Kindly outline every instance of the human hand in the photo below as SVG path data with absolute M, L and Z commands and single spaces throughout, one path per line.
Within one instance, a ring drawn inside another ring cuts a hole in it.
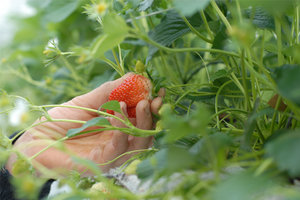
M 136 137 L 130 136 L 117 130 L 108 130 L 106 131 L 89 133 L 81 135 L 68 139 L 63 142 L 68 151 L 82 158 L 88 159 L 98 164 L 105 163 L 128 151 L 148 148 L 152 143 L 153 137 Z M 31 157 L 46 147 L 50 142 L 54 142 L 64 137 L 69 129 L 80 128 L 81 124 L 66 122 L 48 122 L 35 127 L 26 132 L 18 139 L 14 145 L 17 149 L 27 157 Z M 113 89 L 119 86 L 126 77 L 131 74 L 126 75 L 114 81 L 107 82 L 89 93 L 77 97 L 68 102 L 63 104 L 90 108 L 97 110 L 101 105 L 108 101 L 109 95 Z M 35 157 L 35 161 L 50 169 L 65 171 L 72 170 L 84 171 L 84 167 L 75 163 L 67 153 L 58 149 L 52 147 Z M 152 116 L 151 112 L 157 114 L 162 104 L 162 98 L 165 92 L 161 90 L 158 97 L 154 99 L 150 104 L 147 100 L 143 100 L 138 103 L 136 109 L 136 119 L 131 119 L 132 123 L 138 128 L 148 130 L 153 128 Z M 89 111 L 79 109 L 62 107 L 57 107 L 52 109 L 48 113 L 52 119 L 66 119 L 87 121 L 99 115 Z M 128 159 L 131 155 L 126 155 L 112 163 L 101 166 L 102 171 L 107 171 L 111 168 L 119 166 Z M 16 155 L 11 155 L 6 166 L 9 171 L 11 171 L 13 164 L 16 160 Z M 126 126 L 116 119 L 108 119 L 113 126 L 120 127 Z M 123 112 L 127 117 L 126 105 L 124 102 L 119 102 Z M 122 114 L 116 113 L 115 115 L 122 118 Z M 98 127 L 90 127 L 88 130 L 96 129 Z M 41 120 L 45 120 L 43 117 Z

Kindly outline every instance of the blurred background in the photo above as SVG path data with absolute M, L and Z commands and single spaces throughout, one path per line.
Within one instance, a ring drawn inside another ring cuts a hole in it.
M 26 98 L 35 104 L 60 103 L 96 87 L 103 82 L 108 80 L 111 76 L 100 76 L 110 68 L 105 64 L 99 60 L 87 63 L 77 58 L 84 55 L 83 49 L 88 46 L 98 33 L 97 26 L 97 22 L 88 19 L 87 15 L 83 13 L 84 9 L 83 6 L 89 1 L 81 0 L 68 1 L 50 0 L 41 1 L 37 0 L 3 0 L 0 10 L 0 70 L 0 88 L 5 90 L 7 93 L 21 96 Z M 52 41 L 55 41 L 58 52 L 74 51 L 80 47 L 76 57 L 71 57 L 68 55 L 62 56 L 57 52 L 47 52 L 48 46 L 53 46 Z
M 5 124 L 7 120 L 7 116 L 1 112 L 8 110 L 16 105 L 16 101 L 19 97 L 24 98 L 33 105 L 58 104 L 69 100 L 74 97 L 87 92 L 97 87 L 104 82 L 113 78 L 115 74 L 107 64 L 98 59 L 91 61 L 85 61 L 85 56 L 84 49 L 90 45 L 94 39 L 99 33 L 99 25 L 97 21 L 89 19 L 83 8 L 89 1 L 87 0 L 73 0 L 69 1 L 53 0 L 2 0 L 0 10 L 0 116 L 0 124 Z M 25 127 L 35 119 L 38 113 L 31 112 L 28 120 L 22 126 L 15 127 L 18 129 Z M 76 52 L 76 54 L 61 53 L 60 52 Z M 10 95 L 8 99 L 6 94 Z M 9 130 L 10 133 L 15 130 Z
M 0 14 L 0 36 L 1 34 L 0 41 L 0 46 L 3 47 L 9 44 L 11 41 L 15 32 L 17 27 L 13 25 L 13 21 L 12 19 L 16 17 L 27 17 L 31 16 L 35 14 L 35 10 L 26 3 L 26 0 L 3 0 L 1 1 Z

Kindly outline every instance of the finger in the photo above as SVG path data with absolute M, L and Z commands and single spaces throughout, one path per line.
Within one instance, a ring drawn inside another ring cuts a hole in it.
M 150 110 L 150 105 L 148 101 L 147 100 L 143 100 L 139 102 L 136 107 L 136 118 L 137 128 L 148 130 L 151 129 L 152 125 L 152 116 Z
M 157 115 L 158 115 L 158 112 L 160 108 L 162 105 L 162 97 L 158 97 L 154 99 L 153 100 L 151 103 L 151 112 Z
M 122 128 L 127 127 L 119 120 L 114 118 L 110 118 L 111 125 L 112 125 L 116 127 L 120 127 Z M 128 117 L 127 110 L 127 106 L 124 102 L 120 102 L 120 107 L 123 113 L 126 117 Z M 119 118 L 124 119 L 124 116 L 120 113 L 114 111 L 115 116 Z
M 128 135 L 118 130 L 114 130 L 113 133 L 112 140 L 112 144 L 115 148 L 122 149 L 126 148 L 127 150 L 128 140 Z M 123 128 L 127 126 L 120 121 L 116 119 L 112 119 L 111 122 L 112 126 Z M 128 115 L 126 109 L 127 111 L 127 107 L 125 103 L 124 102 L 120 102 L 121 109 L 125 116 L 127 117 Z M 115 113 L 115 117 L 116 116 L 122 119 L 124 118 L 122 114 L 118 113 Z
M 152 116 L 150 110 L 150 105 L 148 101 L 147 100 L 143 100 L 139 102 L 136 108 L 136 113 L 137 117 L 136 118 L 137 128 L 148 130 L 152 128 Z M 132 150 L 148 148 L 150 143 L 152 139 L 152 137 L 133 137 L 135 138 L 130 138 L 130 150 Z
M 165 88 L 160 88 L 159 92 L 157 93 L 159 97 L 164 97 L 165 95 Z
M 103 157 L 105 161 L 109 161 L 112 160 L 121 154 L 127 151 L 128 149 L 129 144 L 128 143 L 128 135 L 118 130 L 114 130 L 113 132 L 112 130 L 112 137 L 110 143 L 106 146 L 104 150 Z M 114 119 L 110 119 L 111 124 L 116 127 L 126 127 L 123 123 L 118 120 L 113 118 Z M 126 105 L 124 102 L 120 102 L 120 105 L 122 110 L 126 117 L 127 117 L 127 113 L 126 109 L 127 109 Z M 123 115 L 119 113 L 115 113 L 115 117 L 116 116 L 123 119 L 124 117 Z M 113 166 L 117 164 L 119 162 L 117 161 L 112 164 Z
M 98 109 L 101 105 L 108 101 L 109 96 L 111 92 L 123 82 L 128 76 L 132 75 L 132 73 L 128 73 L 116 80 L 107 82 L 103 84 L 99 87 L 95 89 L 90 92 L 80 96 L 76 97 L 70 101 L 70 104 L 77 105 L 77 106 L 86 107 L 94 109 Z M 69 103 L 68 101 L 67 105 Z

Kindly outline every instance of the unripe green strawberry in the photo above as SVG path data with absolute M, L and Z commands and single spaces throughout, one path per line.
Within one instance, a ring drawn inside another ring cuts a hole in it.
M 145 66 L 139 59 L 136 63 L 135 67 L 135 71 L 138 73 L 142 73 L 145 72 Z
M 125 79 L 121 84 L 121 85 L 114 89 L 111 93 L 109 97 L 109 101 L 114 100 L 121 102 L 121 101 L 126 103 L 127 107 L 128 116 L 131 117 L 136 117 L 135 112 L 135 108 L 139 101 L 144 100 L 151 100 L 152 96 L 151 97 L 152 85 L 149 79 L 141 75 L 137 74 L 133 74 Z

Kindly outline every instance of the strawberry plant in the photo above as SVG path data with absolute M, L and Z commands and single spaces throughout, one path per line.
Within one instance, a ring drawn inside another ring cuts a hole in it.
M 300 4 L 299 0 L 113 0 L 51 0 L 47 1 L 29 0 L 28 4 L 37 11 L 32 17 L 13 19 L 18 26 L 13 42 L 1 51 L 0 80 L 1 86 L 0 95 L 0 163 L 4 164 L 13 152 L 17 155 L 20 165 L 15 169 L 23 175 L 15 174 L 13 182 L 19 197 L 38 199 L 37 192 L 49 177 L 54 177 L 69 187 L 69 192 L 51 196 L 50 199 L 207 199 L 215 200 L 264 199 L 300 199 L 299 185 L 300 169 L 299 149 L 300 145 L 300 78 L 300 39 Z M 108 165 L 125 156 L 132 155 L 118 170 L 117 175 L 103 174 L 98 164 L 72 154 L 72 159 L 97 176 L 88 178 L 74 170 L 63 177 L 55 171 L 34 163 L 34 159 L 48 149 L 54 147 L 68 153 L 62 142 L 92 132 L 85 129 L 100 125 L 98 130 L 119 130 L 129 135 L 138 137 L 155 136 L 152 148 L 126 152 L 101 165 Z M 14 148 L 9 135 L 16 131 L 18 136 L 38 124 L 33 124 L 37 117 L 44 117 L 46 122 L 70 122 L 80 124 L 79 128 L 69 129 L 65 137 L 49 144 L 40 152 L 29 158 L 25 157 Z M 122 113 L 119 101 L 127 102 L 129 117 L 135 117 L 135 105 L 142 99 L 149 100 L 159 92 L 162 87 L 165 91 L 164 104 L 157 115 L 152 115 L 157 126 L 152 130 L 143 130 L 133 126 L 127 118 L 118 117 L 113 111 Z M 96 109 L 60 104 L 72 98 L 86 93 L 106 82 L 135 71 L 144 75 L 133 75 L 111 93 L 109 102 Z M 54 107 L 87 110 L 99 116 L 87 121 L 64 119 L 52 119 L 47 110 Z M 125 124 L 126 128 L 112 127 L 106 117 L 111 117 Z M 126 184 L 119 174 L 135 177 L 138 183 Z M 140 98 L 135 95 L 142 89 Z M 36 178 L 36 168 L 41 174 Z

